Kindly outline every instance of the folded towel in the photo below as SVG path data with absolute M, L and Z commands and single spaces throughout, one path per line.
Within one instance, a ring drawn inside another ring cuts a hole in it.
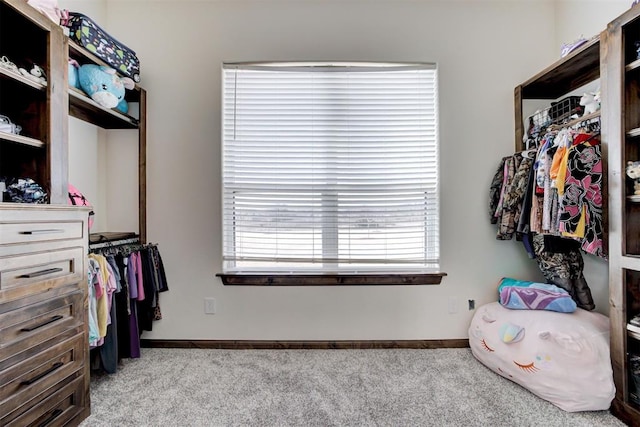
M 514 309 L 543 310 L 547 310 L 566 313 L 571 313 L 575 311 L 577 306 L 567 291 L 554 285 L 520 280 L 509 278 L 503 278 L 498 288 L 500 304 L 507 308 Z

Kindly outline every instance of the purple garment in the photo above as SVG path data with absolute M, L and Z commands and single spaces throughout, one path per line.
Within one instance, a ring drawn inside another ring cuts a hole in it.
M 138 297 L 138 291 L 136 270 L 135 253 L 129 255 L 126 263 L 127 267 L 127 276 L 129 287 L 129 296 L 132 300 L 136 300 Z
M 140 348 L 139 333 L 137 315 L 137 303 L 135 300 L 131 300 L 131 314 L 129 317 L 130 341 L 130 358 L 140 358 Z

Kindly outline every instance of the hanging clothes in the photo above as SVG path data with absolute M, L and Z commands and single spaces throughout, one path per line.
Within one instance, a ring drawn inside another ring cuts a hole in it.
M 528 176 L 526 189 L 522 203 L 522 211 L 516 229 L 516 239 L 522 242 L 529 258 L 535 258 L 532 241 L 532 234 L 530 224 L 530 217 L 529 213 L 532 207 L 532 202 L 534 194 L 535 178 L 531 168 Z
M 96 346 L 99 339 L 100 339 L 97 315 L 97 295 L 96 287 L 100 286 L 98 282 L 99 268 L 99 264 L 94 259 L 88 259 L 88 320 L 89 340 L 90 347 Z
M 511 156 L 507 156 L 502 158 L 498 167 L 492 179 L 489 192 L 489 215 L 491 224 L 496 224 L 500 215 L 499 208 L 501 205 L 501 199 L 503 196 L 504 187 L 506 183 L 505 180 L 505 164 Z
M 132 344 L 130 338 L 130 322 L 133 320 L 137 321 L 136 317 L 131 315 L 131 306 L 129 290 L 129 284 L 126 277 L 126 267 L 124 263 L 124 256 L 120 253 L 116 253 L 113 257 L 115 263 L 119 274 L 120 286 L 120 292 L 115 294 L 116 315 L 119 320 L 117 329 L 118 341 L 118 359 L 129 358 L 136 358 L 140 357 L 139 346 L 136 353 L 132 351 Z M 135 336 L 137 337 L 137 327 Z
M 92 317 L 92 307 L 94 307 L 95 327 L 90 329 L 93 365 L 108 373 L 115 373 L 119 361 L 124 358 L 140 358 L 140 338 L 143 330 L 151 330 L 151 322 L 162 318 L 159 305 L 159 293 L 169 290 L 161 257 L 156 244 L 145 245 L 135 244 L 118 246 L 111 245 L 101 250 L 94 250 L 89 256 L 89 273 L 88 281 L 94 292 L 90 292 L 90 322 Z
M 596 136 L 589 137 L 583 134 L 576 138 L 579 142 L 568 150 L 567 170 L 564 197 L 562 198 L 559 219 L 560 223 L 559 228 L 563 236 L 576 238 L 581 240 L 581 248 L 586 252 L 601 257 L 605 257 L 603 240 L 604 236 L 604 230 L 602 217 L 603 201 L 602 194 L 603 172 L 600 141 Z
M 556 285 L 566 290 L 579 307 L 588 310 L 593 310 L 595 306 L 590 289 L 583 274 L 584 262 L 579 249 L 580 243 L 574 240 L 551 235 L 538 234 L 533 237 L 533 244 L 537 262 L 541 271 L 549 283 Z
M 541 271 L 548 282 L 564 288 L 581 308 L 592 311 L 595 307 L 589 288 L 583 274 L 584 263 L 580 250 L 604 258 L 602 211 L 602 163 L 598 133 L 592 134 L 566 128 L 559 131 L 548 132 L 540 138 L 540 145 L 533 160 L 519 153 L 502 158 L 499 166 L 492 179 L 489 195 L 489 209 L 492 223 L 497 225 L 496 239 L 509 240 L 515 235 L 517 240 L 521 240 L 530 258 L 535 258 Z
M 533 159 L 522 157 L 521 152 L 513 156 L 521 158 L 516 172 L 510 184 L 506 189 L 503 202 L 501 220 L 498 232 L 499 238 L 503 240 L 509 240 L 513 237 L 520 219 L 523 204 L 524 196 L 526 192 L 530 174 L 533 163 Z

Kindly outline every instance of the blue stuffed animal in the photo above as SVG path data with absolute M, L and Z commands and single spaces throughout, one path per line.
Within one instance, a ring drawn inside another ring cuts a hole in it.
M 135 85 L 132 79 L 125 77 L 119 77 L 114 69 L 104 66 L 100 66 L 92 64 L 85 64 L 80 67 L 78 71 L 78 80 L 80 88 L 92 98 L 97 103 L 106 108 L 116 108 L 117 110 L 126 114 L 128 111 L 128 105 L 125 99 L 125 89 L 133 89 Z

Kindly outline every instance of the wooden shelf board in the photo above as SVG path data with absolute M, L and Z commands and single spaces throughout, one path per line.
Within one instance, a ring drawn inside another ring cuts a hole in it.
M 132 117 L 111 109 L 104 108 L 76 88 L 69 88 L 70 115 L 79 119 L 89 122 L 106 129 L 138 129 L 138 121 Z
M 640 128 L 634 128 L 627 132 L 627 136 L 630 137 L 634 138 L 640 136 Z
M 630 63 L 625 66 L 625 71 L 629 72 L 634 70 L 640 68 L 640 59 L 638 59 Z
M 44 146 L 46 144 L 39 140 L 32 138 L 24 136 L 0 131 L 0 139 L 17 143 L 21 144 L 35 147 L 39 148 Z
M 640 331 L 635 329 L 630 329 L 628 328 L 634 325 L 627 325 L 627 332 L 628 336 L 636 340 L 640 341 Z M 638 328 L 636 327 L 635 327 L 633 328 Z
M 620 258 L 620 264 L 622 268 L 630 270 L 639 271 L 640 271 L 640 255 L 625 255 Z
M 600 40 L 599 35 L 594 37 L 582 46 L 543 70 L 522 84 L 522 98 L 527 99 L 555 99 L 600 77 Z
M 0 68 L 0 74 L 14 80 L 31 87 L 38 90 L 45 91 L 47 86 L 38 82 L 37 82 L 25 77 L 21 74 L 2 68 Z
M 105 243 L 109 243 L 127 240 L 132 240 L 134 239 L 139 241 L 139 235 L 134 232 L 103 232 L 99 233 L 90 233 L 89 237 L 89 241 L 90 245 L 93 245 Z

